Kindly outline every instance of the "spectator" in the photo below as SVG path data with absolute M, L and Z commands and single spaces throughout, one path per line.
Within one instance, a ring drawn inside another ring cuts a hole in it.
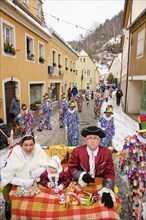
M 2 118 L 0 118 L 0 150 L 7 147 L 8 145 L 8 130 L 7 126 L 4 122 Z
M 20 96 L 18 95 L 16 95 L 12 100 L 11 102 L 10 109 L 11 116 L 13 119 L 14 132 L 17 132 L 17 126 L 20 126 L 20 122 L 21 118 L 20 115 L 21 117 L 20 110 Z
M 68 90 L 68 100 L 69 102 L 72 96 L 72 91 L 70 87 Z
M 74 96 L 76 96 L 78 92 L 77 88 L 74 86 L 72 90 L 73 97 Z
M 116 103 L 119 107 L 120 105 L 121 98 L 123 95 L 123 93 L 121 89 L 119 87 L 116 93 Z

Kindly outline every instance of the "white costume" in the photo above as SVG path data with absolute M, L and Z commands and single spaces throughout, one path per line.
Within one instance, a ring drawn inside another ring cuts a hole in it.
M 12 151 L 12 152 L 8 158 L 2 170 L 1 177 L 2 175 L 2 185 L 5 186 L 9 183 L 13 184 L 14 185 L 22 185 L 24 180 L 29 179 L 35 179 L 41 175 L 41 173 L 45 171 L 47 167 L 48 160 L 48 156 L 47 155 L 44 151 L 39 144 L 35 144 L 33 152 L 31 156 L 27 156 L 20 145 L 16 146 Z M 37 172 L 37 176 L 36 174 Z

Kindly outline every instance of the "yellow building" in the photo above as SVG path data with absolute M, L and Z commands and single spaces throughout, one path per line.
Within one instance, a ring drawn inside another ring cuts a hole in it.
M 67 64 L 70 69 L 71 61 L 75 68 L 75 62 L 78 57 L 72 49 L 55 33 L 51 34 L 49 29 L 45 25 L 42 7 L 42 0 L 36 0 L 32 1 L 26 0 L 13 1 L 5 0 L 1 0 L 0 9 L 0 25 L 1 29 L 0 48 L 0 99 L 0 115 L 8 125 L 11 124 L 12 119 L 11 119 L 9 111 L 11 101 L 15 95 L 19 94 L 21 104 L 24 103 L 29 107 L 36 102 L 41 102 L 43 93 L 48 91 L 53 101 L 59 99 L 61 91 L 62 92 L 66 90 L 68 78 L 74 81 L 75 74 L 68 70 L 68 75 L 66 74 L 65 65 L 65 60 L 67 57 Z M 56 64 L 61 66 L 53 67 L 54 51 L 56 51 Z M 50 69 L 54 71 L 50 74 Z
M 84 90 L 84 91 L 88 88 L 94 91 L 96 88 L 96 86 L 99 82 L 99 73 L 95 64 L 90 58 L 86 52 L 82 50 L 82 51 L 78 53 L 79 58 L 76 63 L 76 86 L 78 89 L 79 90 Z

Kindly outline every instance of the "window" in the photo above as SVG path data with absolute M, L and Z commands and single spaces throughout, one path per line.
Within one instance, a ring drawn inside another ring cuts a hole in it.
M 65 70 L 68 70 L 68 60 L 69 59 L 65 58 Z
M 16 51 L 15 46 L 15 26 L 14 26 L 8 22 L 2 19 L 1 25 L 2 29 L 1 27 L 2 31 L 2 37 L 3 35 L 2 39 L 3 51 L 5 55 L 7 55 L 14 56 L 15 54 L 15 49 Z
M 42 63 L 43 64 L 45 60 L 44 57 L 44 45 L 43 44 L 39 42 L 39 53 L 38 51 L 39 55 L 39 63 Z
M 34 56 L 35 58 L 34 51 L 34 39 L 30 36 L 26 36 L 26 46 L 27 56 L 27 60 L 32 61 L 34 61 Z
M 58 67 L 61 68 L 62 67 L 61 62 L 61 54 L 58 54 Z
M 87 70 L 87 76 L 90 76 L 90 70 Z
M 57 51 L 53 50 L 52 55 L 52 64 L 55 68 L 56 66 L 56 52 Z
M 39 17 L 41 17 L 41 9 L 42 5 L 40 1 L 41 0 L 37 0 L 36 3 L 36 15 Z
M 82 62 L 82 58 L 80 58 L 80 62 Z
M 76 70 L 76 75 L 78 75 L 78 70 Z
M 144 48 L 144 42 L 145 34 L 144 30 L 138 33 L 137 49 L 137 57 L 140 56 L 144 55 L 143 54 Z
M 83 58 L 83 62 L 85 62 L 85 58 Z
M 70 71 L 72 72 L 73 71 L 72 66 L 72 61 L 70 61 Z
M 23 3 L 28 6 L 29 6 L 29 0 L 23 0 Z

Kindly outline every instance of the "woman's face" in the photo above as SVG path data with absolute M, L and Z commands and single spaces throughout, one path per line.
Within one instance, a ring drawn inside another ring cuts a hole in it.
M 25 140 L 22 145 L 22 148 L 25 154 L 30 155 L 31 155 L 34 149 L 34 145 L 35 145 L 32 139 L 30 140 Z

